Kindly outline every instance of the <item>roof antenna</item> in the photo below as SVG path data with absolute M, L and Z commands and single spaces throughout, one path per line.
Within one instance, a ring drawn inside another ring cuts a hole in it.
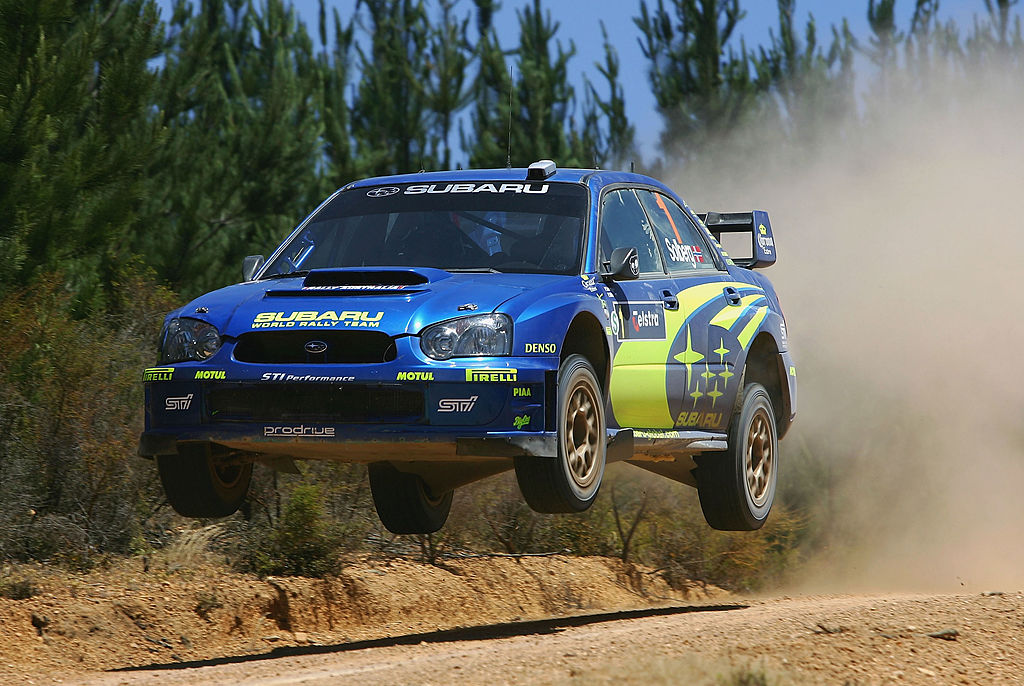
M 511 141 L 512 119 L 513 93 L 513 68 L 511 65 L 509 69 L 510 74 L 509 91 L 508 131 L 507 164 L 507 168 L 511 168 Z
M 635 171 L 635 161 L 631 160 L 630 165 L 630 173 L 634 173 Z

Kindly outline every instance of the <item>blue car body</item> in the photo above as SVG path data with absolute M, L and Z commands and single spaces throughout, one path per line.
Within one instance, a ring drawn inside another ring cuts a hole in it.
M 623 460 L 692 485 L 693 455 L 724 450 L 744 379 L 755 378 L 769 390 L 780 437 L 796 413 L 796 369 L 788 351 L 785 323 L 776 293 L 767 278 L 729 258 L 712 231 L 737 226 L 751 237 L 752 254 L 745 264 L 764 267 L 774 261 L 774 242 L 766 213 L 698 216 L 673 191 L 653 178 L 631 173 L 567 169 L 528 184 L 526 168 L 437 172 L 366 179 L 347 185 L 322 204 L 318 212 L 340 196 L 368 198 L 463 191 L 510 195 L 539 191 L 541 184 L 568 184 L 586 190 L 579 264 L 571 273 L 462 272 L 429 267 L 377 265 L 319 269 L 261 279 L 290 242 L 286 241 L 252 279 L 201 296 L 168 315 L 167 320 L 197 320 L 215 328 L 221 346 L 206 359 L 165 363 L 145 371 L 145 430 L 139 446 L 143 456 L 173 456 L 183 443 L 206 443 L 280 467 L 295 458 L 404 463 L 437 488 L 450 488 L 511 467 L 510 459 L 530 455 L 544 460 L 556 454 L 557 373 L 567 353 L 581 353 L 591 361 L 604 391 L 609 461 Z M 701 245 L 662 244 L 703 269 L 617 280 L 603 274 L 600 227 L 603 202 L 616 191 L 677 204 L 700 233 Z M 512 325 L 509 355 L 434 359 L 425 353 L 419 335 L 434 324 L 482 313 L 505 314 Z M 346 357 L 331 357 L 337 346 L 360 348 Z M 292 346 L 286 353 L 260 341 L 286 341 Z M 316 215 L 315 211 L 290 236 L 293 241 Z

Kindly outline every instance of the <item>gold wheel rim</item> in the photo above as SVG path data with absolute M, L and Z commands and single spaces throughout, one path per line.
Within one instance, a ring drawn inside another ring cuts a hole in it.
M 771 418 L 765 409 L 760 408 L 755 412 L 747 432 L 744 460 L 745 475 L 748 491 L 755 506 L 760 507 L 765 505 L 770 495 L 775 472 L 775 456 Z
M 597 477 L 599 469 L 597 462 L 600 428 L 598 419 L 597 400 L 596 392 L 587 383 L 580 383 L 572 390 L 566 409 L 563 440 L 563 449 L 570 476 L 579 488 L 585 489 L 591 485 Z

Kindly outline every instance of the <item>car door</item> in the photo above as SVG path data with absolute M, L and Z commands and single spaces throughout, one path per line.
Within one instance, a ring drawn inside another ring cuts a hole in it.
M 673 428 L 675 419 L 666 391 L 665 367 L 671 341 L 669 334 L 677 324 L 677 303 L 671 292 L 671 280 L 666 272 L 653 229 L 633 189 L 622 188 L 606 192 L 602 199 L 599 222 L 599 259 L 603 269 L 612 251 L 620 247 L 636 247 L 639 257 L 640 275 L 638 279 L 609 282 L 607 286 L 614 298 L 611 322 L 615 342 L 608 402 L 609 426 L 644 428 Z
M 682 316 L 677 329 L 668 331 L 671 343 L 666 374 L 674 426 L 681 429 L 723 429 L 728 425 L 739 382 L 735 364 L 741 352 L 735 325 L 756 293 L 747 293 L 747 285 L 734 283 L 702 232 L 683 209 L 669 196 L 653 190 L 638 190 L 637 195 L 647 213 L 662 251 Z

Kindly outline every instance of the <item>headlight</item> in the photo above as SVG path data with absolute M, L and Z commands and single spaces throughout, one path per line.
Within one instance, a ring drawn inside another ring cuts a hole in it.
M 453 357 L 476 356 L 494 356 L 509 355 L 511 350 L 512 323 L 509 317 L 503 314 L 484 314 L 464 317 L 443 322 L 424 329 L 420 340 L 421 348 L 425 354 L 434 359 L 445 360 Z
M 169 322 L 163 337 L 161 363 L 170 363 L 193 360 L 200 361 L 207 359 L 216 353 L 222 345 L 218 330 L 208 323 L 199 320 L 187 318 L 174 318 Z

